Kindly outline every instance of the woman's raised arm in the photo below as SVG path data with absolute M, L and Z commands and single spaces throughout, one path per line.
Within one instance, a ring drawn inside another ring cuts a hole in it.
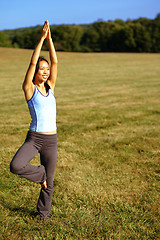
M 48 20 L 47 22 L 48 26 L 48 32 L 46 37 L 48 44 L 49 49 L 50 61 L 51 61 L 50 74 L 49 78 L 47 82 L 51 88 L 53 92 L 54 90 L 54 89 L 57 77 L 57 69 L 58 61 L 54 45 L 52 40 L 51 35 L 49 24 Z
M 42 46 L 45 39 L 47 35 L 48 31 L 48 25 L 46 20 L 42 29 L 41 36 L 40 40 L 35 49 L 32 55 L 30 63 L 24 80 L 22 87 L 24 91 L 27 102 L 33 95 L 34 91 L 34 86 L 32 81 L 34 76 L 35 71 L 37 62 L 39 57 Z

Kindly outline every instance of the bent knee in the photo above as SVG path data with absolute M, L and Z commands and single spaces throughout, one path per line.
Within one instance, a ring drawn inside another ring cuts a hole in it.
M 16 169 L 13 163 L 11 161 L 10 166 L 10 172 L 12 173 L 16 173 Z
M 20 168 L 15 164 L 13 163 L 15 162 L 11 162 L 10 165 L 10 172 L 15 174 L 19 174 L 20 172 Z

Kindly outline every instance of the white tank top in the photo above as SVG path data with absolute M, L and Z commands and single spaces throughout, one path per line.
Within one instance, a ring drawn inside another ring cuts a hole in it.
M 56 124 L 56 100 L 53 93 L 51 89 L 49 89 L 48 94 L 49 95 L 45 96 L 38 90 L 37 86 L 34 85 L 35 87 L 34 93 L 32 98 L 27 102 L 30 113 L 32 120 L 29 129 L 33 131 L 40 132 L 51 132 L 56 130 L 57 129 Z

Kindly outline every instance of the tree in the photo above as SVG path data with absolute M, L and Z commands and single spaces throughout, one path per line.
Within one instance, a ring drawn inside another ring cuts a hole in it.
M 57 27 L 56 27 L 54 31 L 54 35 L 55 43 L 60 43 L 61 49 L 58 50 L 65 51 L 80 51 L 80 42 L 83 34 L 83 30 L 81 26 L 73 25 L 61 25 Z
M 8 38 L 3 31 L 0 31 L 0 47 L 11 47 L 11 42 Z
M 120 19 L 114 21 L 110 21 L 106 22 L 100 19 L 92 24 L 76 25 L 51 25 L 51 33 L 53 33 L 53 37 L 56 50 L 63 51 L 68 51 L 97 52 L 160 52 L 160 12 L 153 21 L 146 18 L 141 18 L 134 20 L 128 19 L 126 22 Z M 11 46 L 11 41 L 13 47 L 27 48 L 34 49 L 39 39 L 41 31 L 41 26 L 35 26 L 37 27 L 24 28 L 12 30 L 7 30 L 0 33 L 0 46 Z M 48 45 L 47 47 L 46 41 L 43 46 L 43 50 L 48 50 Z
M 115 31 L 112 35 L 110 39 L 110 50 L 118 52 L 133 52 L 135 48 L 136 45 L 135 40 L 133 35 L 133 31 L 131 27 L 128 25 L 124 25 L 126 26 L 121 27 Z
M 132 25 L 133 33 L 134 33 L 135 45 L 136 43 L 135 50 L 137 52 L 150 52 L 151 50 L 152 45 L 151 40 L 150 34 L 148 30 L 140 23 L 139 22 Z
M 100 47 L 98 43 L 99 39 L 99 35 L 97 31 L 95 31 L 95 30 L 92 25 L 84 34 L 81 41 L 81 44 L 83 51 L 90 52 L 95 52 L 100 51 Z
M 151 48 L 152 52 L 160 52 L 160 12 L 155 19 L 151 22 L 151 33 L 152 49 Z

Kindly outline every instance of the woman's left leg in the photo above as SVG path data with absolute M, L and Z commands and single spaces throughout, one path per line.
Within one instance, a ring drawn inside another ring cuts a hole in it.
M 56 166 L 57 158 L 57 135 L 55 134 L 53 135 L 45 135 L 44 138 L 45 140 L 42 148 L 40 152 L 41 164 L 44 165 L 46 171 L 47 183 L 47 187 L 46 189 L 42 188 L 41 189 L 40 195 L 38 200 L 37 207 L 38 214 L 42 217 L 49 217 L 51 207 L 53 191 L 53 178 Z

